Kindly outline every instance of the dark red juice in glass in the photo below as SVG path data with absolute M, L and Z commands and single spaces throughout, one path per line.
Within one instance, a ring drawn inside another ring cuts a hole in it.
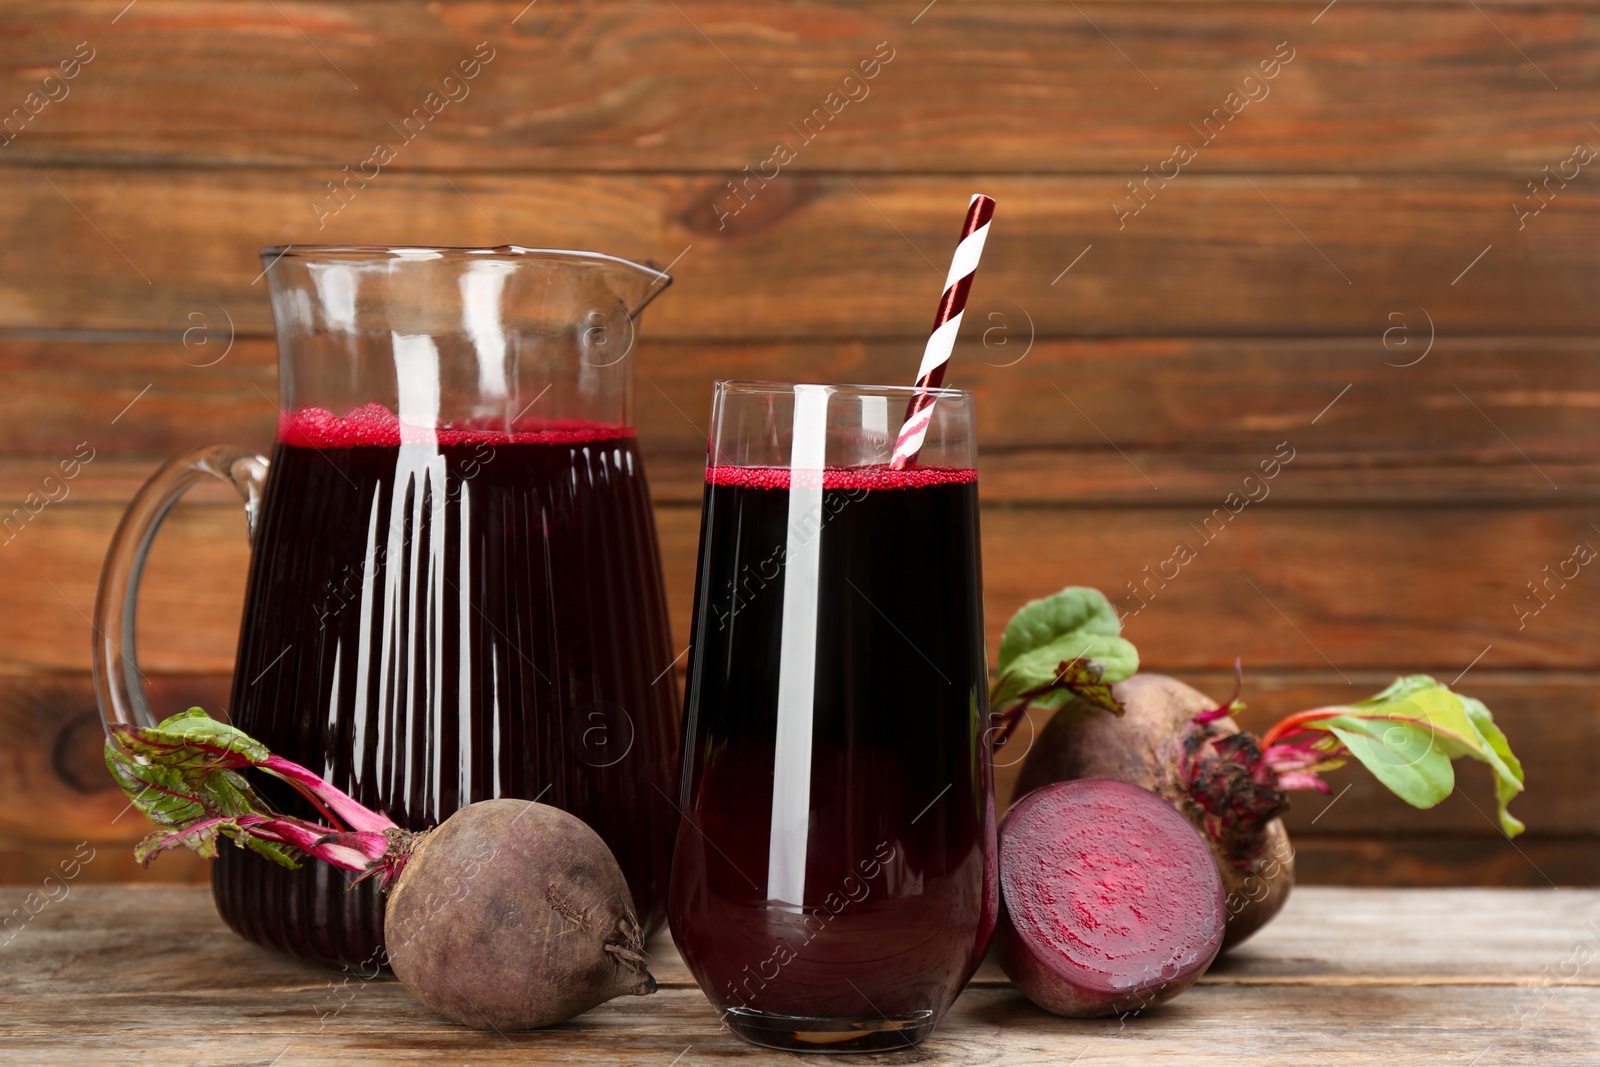
M 283 421 L 260 514 L 230 712 L 234 724 L 409 828 L 433 826 L 468 802 L 497 797 L 539 799 L 581 816 L 608 842 L 626 873 L 642 923 L 649 928 L 663 919 L 673 813 L 675 718 L 672 659 L 652 514 L 632 430 L 584 423 L 520 424 L 513 430 L 440 429 L 402 439 L 395 416 L 375 407 L 340 418 L 311 408 Z M 356 966 L 382 958 L 382 900 L 371 880 L 347 889 L 347 875 L 317 863 L 287 871 L 243 850 L 222 848 L 213 890 L 222 916 L 245 937 L 315 960 Z M 279 788 L 272 799 L 295 814 L 317 817 L 293 792 Z
M 681 822 L 673 862 L 670 921 L 677 944 L 699 983 L 737 1033 L 761 1044 L 812 1051 L 890 1049 L 920 1041 L 955 998 L 986 950 L 996 910 L 990 765 L 984 750 L 987 704 L 975 472 L 933 467 L 899 472 L 880 467 L 826 470 L 816 528 L 797 528 L 791 516 L 790 470 L 770 467 L 713 467 L 708 471 L 685 719 Z M 795 548 L 815 539 L 814 609 L 814 671 L 785 669 L 786 635 L 797 628 L 785 605 Z M 809 686 L 809 721 L 796 731 L 782 724 L 782 689 Z

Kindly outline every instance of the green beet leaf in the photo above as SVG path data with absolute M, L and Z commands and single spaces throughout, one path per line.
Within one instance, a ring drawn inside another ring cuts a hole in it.
M 181 762 L 199 765 L 214 764 L 219 761 L 254 765 L 266 762 L 271 752 L 264 745 L 232 726 L 214 719 L 198 706 L 173 715 L 155 726 L 120 730 L 119 736 L 130 753 L 148 758 L 159 753 L 163 762 L 174 766 Z M 230 755 L 238 759 L 227 760 Z
M 1524 773 L 1504 736 L 1481 701 L 1460 696 L 1426 674 L 1400 678 L 1378 694 L 1340 713 L 1304 723 L 1307 728 L 1328 729 L 1382 782 L 1404 800 L 1420 808 L 1431 807 L 1450 794 L 1455 781 L 1451 761 L 1465 756 L 1487 764 L 1494 773 L 1500 825 L 1507 836 L 1516 836 L 1525 826 L 1508 812 L 1507 805 L 1524 787 Z
M 393 850 L 397 826 L 385 815 L 365 807 L 306 768 L 276 755 L 240 730 L 212 719 L 200 708 L 192 708 L 152 726 L 115 726 L 103 750 L 109 771 L 137 809 L 159 827 L 136 846 L 134 855 L 143 864 L 166 851 L 185 847 L 206 858 L 215 858 L 222 837 L 291 869 L 298 866 L 297 855 L 309 855 L 365 878 L 378 873 L 386 884 L 397 875 L 407 853 Z M 332 825 L 275 811 L 240 772 L 253 768 L 273 775 L 302 793 Z
M 997 711 L 1022 702 L 1046 709 L 1058 708 L 1077 695 L 1105 705 L 1109 700 L 1109 685 L 1128 678 L 1138 670 L 1138 654 L 1133 644 L 1120 636 L 1120 621 L 1106 597 L 1095 588 L 1069 587 L 1049 597 L 1027 603 L 1012 618 L 1003 635 L 999 651 L 998 678 L 990 700 Z
M 1454 787 L 1454 774 L 1451 760 L 1435 743 L 1432 731 L 1411 723 L 1382 719 L 1347 717 L 1327 721 L 1326 726 L 1345 746 L 1349 753 L 1365 765 L 1382 783 L 1403 800 L 1418 808 L 1430 808 L 1448 796 Z
M 1473 698 L 1461 697 L 1469 718 L 1477 728 L 1489 751 L 1498 759 L 1498 763 L 1490 762 L 1496 771 L 1496 790 L 1499 818 L 1503 832 L 1510 838 L 1525 830 L 1525 825 L 1508 812 L 1507 805 L 1524 787 L 1525 777 L 1520 761 L 1513 754 L 1503 733 L 1493 721 L 1490 712 L 1482 702 Z
M 290 869 L 301 867 L 288 846 L 253 835 L 240 825 L 236 819 L 219 817 L 202 820 L 185 827 L 157 830 L 135 845 L 135 858 L 142 865 L 147 865 L 160 853 L 183 847 L 190 848 L 203 858 L 214 859 L 218 855 L 217 843 L 219 836 L 225 836 L 242 846 Z
M 192 708 L 150 727 L 116 729 L 116 740 L 107 739 L 104 756 L 110 773 L 131 799 L 133 806 L 158 826 L 181 827 L 210 816 L 232 816 L 270 813 L 270 808 L 243 777 L 229 767 L 263 762 L 270 754 L 265 747 L 237 729 L 214 720 L 199 708 Z
M 272 815 L 272 809 L 243 777 L 227 765 L 263 762 L 271 754 L 265 747 L 237 729 L 217 721 L 197 707 L 169 717 L 156 726 L 116 730 L 120 745 L 108 738 L 104 749 L 107 768 L 137 809 L 160 828 L 136 845 L 135 855 L 141 864 L 174 847 L 188 847 L 207 858 L 215 857 L 217 836 L 225 836 L 287 867 L 299 866 L 284 845 L 245 833 L 236 821 L 239 817 Z

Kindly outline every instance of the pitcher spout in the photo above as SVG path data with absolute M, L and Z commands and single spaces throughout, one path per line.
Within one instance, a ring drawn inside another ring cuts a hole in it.
M 308 408 L 312 418 L 378 409 L 425 436 L 439 429 L 496 427 L 507 432 L 525 424 L 631 426 L 632 368 L 638 316 L 673 280 L 656 265 L 597 252 L 505 245 L 494 247 L 388 246 L 280 246 L 261 249 L 280 350 L 280 408 L 286 418 Z
M 508 253 L 538 256 L 555 256 L 579 255 L 610 268 L 614 289 L 621 298 L 629 318 L 634 319 L 651 303 L 672 284 L 673 278 L 651 260 L 636 261 L 597 253 L 570 253 L 554 250 L 525 248 L 518 246 L 507 246 Z

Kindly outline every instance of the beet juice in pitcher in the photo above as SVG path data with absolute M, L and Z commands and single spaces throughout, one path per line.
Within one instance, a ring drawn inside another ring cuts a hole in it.
M 270 462 L 237 448 L 206 448 L 173 461 L 139 494 L 111 547 L 97 607 L 96 683 L 107 722 L 150 721 L 133 657 L 132 620 L 140 566 L 161 515 L 202 472 L 232 480 L 246 497 L 253 553 L 229 717 L 235 725 L 410 829 L 433 826 L 467 803 L 500 796 L 540 800 L 567 809 L 592 825 L 617 855 L 647 931 L 662 921 L 673 830 L 676 726 L 673 662 L 650 499 L 630 419 L 634 316 L 670 279 L 656 270 L 603 255 L 537 249 L 294 248 L 264 250 L 280 349 L 281 411 Z M 318 862 L 289 871 L 244 850 L 224 845 L 213 876 L 221 916 L 245 938 L 316 961 L 359 966 L 379 958 L 383 901 L 371 881 L 347 889 L 347 876 Z M 261 791 L 290 813 L 316 816 L 296 794 L 265 780 Z

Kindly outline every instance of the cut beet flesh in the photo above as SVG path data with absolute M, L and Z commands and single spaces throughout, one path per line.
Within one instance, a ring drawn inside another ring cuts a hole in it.
M 1069 1016 L 1097 1016 L 1132 1011 L 1156 1005 L 1185 991 L 1213 961 L 1222 944 L 1226 917 L 1221 881 L 1207 844 L 1193 826 L 1159 796 L 1128 783 L 1107 779 L 1082 779 L 1048 785 L 1029 794 L 1012 808 L 1000 832 L 1000 869 L 1003 906 L 997 941 L 998 956 L 1008 975 L 1033 1002 L 1050 1011 Z

